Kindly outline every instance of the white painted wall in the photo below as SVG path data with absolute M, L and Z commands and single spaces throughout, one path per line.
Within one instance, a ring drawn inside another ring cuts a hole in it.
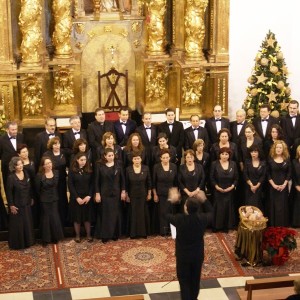
M 269 29 L 273 32 L 283 53 L 289 72 L 288 81 L 292 90 L 292 98 L 300 101 L 300 19 L 299 15 L 300 7 L 300 1 L 296 0 L 253 0 L 249 1 L 245 0 L 230 0 L 230 61 L 229 84 L 229 119 L 235 119 L 235 111 L 241 107 L 246 96 L 245 90 L 248 85 L 247 79 L 251 74 L 254 63 L 254 59 Z

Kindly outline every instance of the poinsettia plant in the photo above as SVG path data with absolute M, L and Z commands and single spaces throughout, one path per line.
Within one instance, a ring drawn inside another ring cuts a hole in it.
M 262 246 L 264 251 L 265 249 L 272 258 L 276 255 L 280 255 L 280 260 L 281 264 L 288 260 L 289 256 L 289 252 L 297 248 L 297 244 L 296 239 L 297 232 L 295 230 L 284 227 L 268 227 L 265 231 L 263 235 L 263 241 Z

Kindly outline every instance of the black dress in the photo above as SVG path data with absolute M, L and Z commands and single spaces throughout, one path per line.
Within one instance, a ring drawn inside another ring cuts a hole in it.
M 234 204 L 235 188 L 229 192 L 225 193 L 218 192 L 215 188 L 215 184 L 224 189 L 229 187 L 233 185 L 236 187 L 238 180 L 238 171 L 236 163 L 232 161 L 229 161 L 229 165 L 227 170 L 223 169 L 219 160 L 212 163 L 210 175 L 210 179 L 213 190 L 214 216 L 214 227 L 217 231 L 221 230 L 225 230 L 232 229 L 235 225 L 235 217 Z
M 64 238 L 62 227 L 58 211 L 58 200 L 59 202 L 58 193 L 58 189 L 59 175 L 58 171 L 54 171 L 54 176 L 51 178 L 46 178 L 45 174 L 38 173 L 36 177 L 36 190 L 38 194 L 40 200 L 41 208 L 41 218 L 40 222 L 41 230 L 42 241 L 48 243 L 52 242 L 56 242 Z
M 291 214 L 290 212 L 291 220 L 291 225 L 294 227 L 300 227 L 300 192 L 296 190 L 295 186 L 300 186 L 300 164 L 299 159 L 294 159 L 292 162 L 292 175 L 293 181 L 291 203 Z
M 34 234 L 32 216 L 31 212 L 32 192 L 31 181 L 29 176 L 25 170 L 24 174 L 24 178 L 20 180 L 15 173 L 9 175 L 7 182 L 7 189 L 6 194 L 9 207 L 10 206 L 16 206 L 18 210 L 17 214 L 10 214 L 9 220 L 9 224 L 8 235 L 9 233 L 8 242 L 10 249 L 23 249 L 29 247 L 34 244 Z
M 58 171 L 59 173 L 58 190 L 58 198 L 59 196 L 58 204 L 58 208 L 62 226 L 63 226 L 67 225 L 68 209 L 67 187 L 67 181 L 66 179 L 67 175 L 66 171 L 67 161 L 66 156 L 63 150 L 62 149 L 59 155 L 54 155 L 53 151 L 49 151 L 45 152 L 43 156 L 47 156 L 50 157 L 53 163 L 53 169 Z
M 125 169 L 133 164 L 132 160 L 133 156 L 133 152 L 132 150 L 130 151 L 126 150 L 126 147 L 123 151 L 123 164 Z M 148 157 L 146 155 L 147 151 L 144 149 L 141 154 L 142 163 L 148 166 L 149 161 L 150 161 Z
M 114 149 L 115 160 L 116 160 L 120 163 L 124 162 L 123 161 L 123 153 L 122 148 L 118 145 L 114 145 L 113 151 Z M 96 160 L 99 161 L 104 157 L 105 148 L 102 145 L 97 147 L 97 155 Z
M 148 190 L 152 189 L 150 172 L 148 167 L 142 164 L 140 173 L 135 173 L 132 165 L 126 168 L 126 190 L 130 198 L 130 238 L 141 237 L 145 237 L 148 235 L 150 227 L 149 214 L 147 203 L 147 198 Z
M 154 164 L 153 175 L 153 188 L 155 189 L 159 199 L 157 206 L 159 218 L 158 219 L 159 227 L 159 231 L 161 235 L 166 235 L 169 231 L 170 225 L 166 218 L 166 214 L 170 211 L 170 206 L 172 206 L 168 200 L 168 192 L 171 187 L 177 187 L 178 184 L 177 179 L 177 167 L 174 163 L 170 163 L 168 171 L 165 171 L 161 163 Z
M 244 163 L 247 159 L 251 159 L 251 155 L 250 154 L 249 149 L 247 146 L 247 138 L 244 136 L 240 138 L 240 141 L 238 149 L 239 149 L 239 161 Z M 262 156 L 263 153 L 263 145 L 262 141 L 260 137 L 254 136 L 254 138 L 253 142 L 251 146 L 257 146 L 260 150 Z
M 121 234 L 122 217 L 121 210 L 121 191 L 125 189 L 125 181 L 123 169 L 116 161 L 114 166 L 109 167 L 104 164 L 97 164 L 96 169 L 95 189 L 95 193 L 100 193 L 101 201 L 98 205 L 97 210 L 97 220 L 96 224 L 95 237 L 103 239 L 117 239 Z
M 152 149 L 152 162 L 153 164 L 160 163 L 161 161 L 160 157 L 161 149 L 159 146 L 154 146 Z M 177 162 L 177 158 L 176 149 L 174 146 L 170 145 L 169 146 L 168 150 L 170 151 L 170 162 L 175 163 Z
M 286 185 L 285 189 L 280 192 L 276 190 L 269 183 L 269 197 L 268 201 L 267 214 L 269 218 L 269 222 L 270 226 L 289 226 L 288 214 L 289 216 L 288 209 L 288 195 L 289 197 L 288 185 Z M 271 157 L 268 162 L 268 180 L 272 179 L 276 185 L 282 185 L 285 180 L 289 181 L 291 177 L 291 164 L 289 160 L 284 161 L 280 163 L 275 162 Z
M 68 177 L 68 185 L 70 193 L 69 212 L 69 218 L 70 222 L 75 222 L 80 224 L 84 222 L 91 222 L 94 220 L 93 215 L 93 178 L 92 173 L 88 173 L 81 170 L 77 171 L 79 172 L 70 171 Z M 91 198 L 87 204 L 79 205 L 76 199 L 79 197 L 83 199 L 87 196 L 90 196 Z
M 211 161 L 214 161 L 219 159 L 220 147 L 219 142 L 213 144 L 210 150 L 210 153 Z M 231 156 L 231 160 L 236 161 L 238 161 L 238 152 L 237 145 L 235 143 L 231 142 L 229 142 L 229 148 L 230 148 L 232 152 Z
M 254 167 L 251 159 L 249 159 L 245 161 L 243 173 L 245 181 L 247 182 L 249 180 L 251 181 L 253 185 L 260 183 L 260 187 L 257 189 L 255 193 L 252 192 L 250 186 L 246 183 L 245 186 L 245 198 L 244 205 L 248 205 L 257 207 L 263 210 L 262 200 L 263 198 L 263 190 L 265 181 L 266 173 L 266 162 L 261 160 L 258 167 Z

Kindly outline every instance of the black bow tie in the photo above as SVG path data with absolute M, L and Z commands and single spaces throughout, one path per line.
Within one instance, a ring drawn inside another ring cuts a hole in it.
M 215 119 L 216 123 L 218 121 L 221 121 L 221 119 Z
M 290 116 L 291 120 L 292 119 L 296 118 L 296 116 Z
M 242 123 L 237 123 L 237 125 L 244 125 L 244 122 L 240 122 Z
M 17 138 L 12 136 L 8 139 L 15 139 Z
M 268 122 L 268 119 L 263 119 L 260 121 L 265 122 L 263 121 Z
M 125 122 L 120 122 L 122 126 L 123 125 L 127 126 L 127 123 Z
M 194 131 L 198 130 L 198 126 L 197 128 L 193 128 L 193 132 Z
M 78 132 L 74 132 L 74 135 L 80 135 L 80 131 L 76 131 Z
M 48 136 L 50 137 L 54 137 L 56 135 L 52 133 L 49 133 Z
M 146 130 L 149 129 L 151 130 L 151 127 L 145 127 Z

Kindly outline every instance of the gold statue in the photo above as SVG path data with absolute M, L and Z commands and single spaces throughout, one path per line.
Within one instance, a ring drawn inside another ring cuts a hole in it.
M 21 50 L 23 63 L 28 66 L 36 66 L 40 65 L 41 61 L 41 57 L 39 52 L 42 41 L 41 24 L 41 15 L 42 9 L 41 0 L 21 0 L 21 11 L 19 17 L 19 23 L 22 36 Z
M 56 100 L 56 104 L 72 104 L 74 100 L 74 87 L 73 76 L 71 72 L 71 71 L 66 68 L 62 68 L 57 72 L 55 73 L 54 80 L 54 97 Z
M 147 24 L 148 38 L 148 46 L 147 44 L 149 54 L 160 55 L 165 54 L 166 38 L 166 34 L 164 24 L 165 15 L 166 11 L 166 0 L 151 0 L 148 4 L 148 16 L 149 20 Z
M 118 0 L 119 4 L 119 7 L 122 13 L 126 14 L 130 14 L 131 12 L 132 5 L 131 0 Z
M 29 76 L 30 80 L 26 80 L 22 83 L 23 97 L 23 111 L 25 115 L 29 116 L 33 116 L 41 114 L 43 105 L 42 104 L 42 84 L 33 76 Z
M 71 0 L 53 0 L 53 6 L 55 25 L 53 35 L 53 42 L 56 48 L 55 53 L 56 58 L 71 58 L 72 56 L 71 39 L 70 41 L 72 25 L 71 12 Z
M 149 103 L 158 103 L 162 104 L 165 102 L 167 94 L 166 87 L 166 80 L 168 73 L 168 71 L 166 67 L 162 65 L 156 65 L 156 66 L 147 68 L 146 73 L 146 102 Z
M 185 15 L 185 30 L 186 34 L 185 43 L 185 47 L 186 53 L 188 58 L 194 58 L 204 60 L 203 51 L 202 51 L 205 34 L 205 30 L 204 15 L 208 4 L 208 0 L 187 0 L 187 3 Z
M 193 105 L 200 104 L 200 99 L 202 95 L 203 82 L 205 81 L 205 75 L 202 71 L 198 70 L 190 70 L 190 72 L 184 76 L 183 83 L 182 92 L 183 90 L 183 104 L 186 105 Z

